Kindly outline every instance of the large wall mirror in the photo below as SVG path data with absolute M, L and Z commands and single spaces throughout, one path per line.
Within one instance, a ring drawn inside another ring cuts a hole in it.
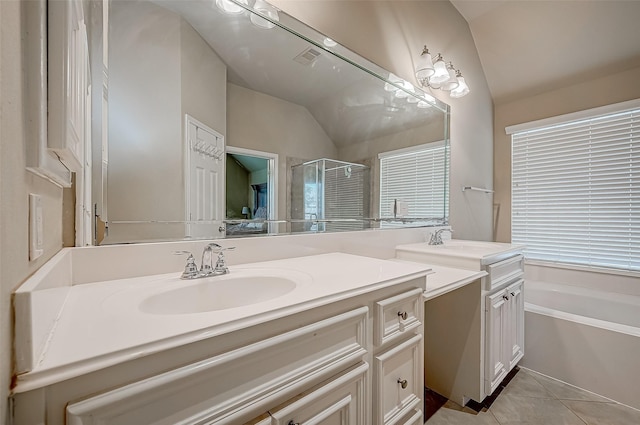
M 89 11 L 92 78 L 92 129 L 93 173 L 92 195 L 97 214 L 107 225 L 104 235 L 98 223 L 98 244 L 248 236 L 282 233 L 340 231 L 402 225 L 430 225 L 448 222 L 448 106 L 260 0 L 248 0 L 247 4 L 233 0 L 90 1 Z M 414 175 L 429 174 L 429 181 L 413 183 L 408 199 L 386 191 L 385 187 L 409 188 L 409 184 L 386 169 L 388 163 L 414 168 Z M 415 151 L 415 146 L 428 148 L 430 156 L 417 165 L 404 164 L 401 159 Z M 432 209 L 413 210 L 416 204 L 432 205 Z

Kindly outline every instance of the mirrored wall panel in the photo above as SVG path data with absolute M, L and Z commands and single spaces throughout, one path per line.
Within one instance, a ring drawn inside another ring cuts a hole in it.
M 247 5 L 230 0 L 173 0 L 90 2 L 90 26 L 92 73 L 92 128 L 93 174 L 92 197 L 96 207 L 98 244 L 232 237 L 253 237 L 279 233 L 361 230 L 387 226 L 443 224 L 448 218 L 448 106 L 343 47 L 263 1 L 248 0 Z M 390 158 L 396 158 L 402 169 L 380 168 Z M 424 160 L 421 151 L 429 151 L 434 161 Z M 417 176 L 429 176 L 427 184 Z

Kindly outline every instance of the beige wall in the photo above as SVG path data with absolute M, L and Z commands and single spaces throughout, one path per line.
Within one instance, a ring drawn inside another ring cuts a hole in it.
M 505 132 L 505 127 L 606 105 L 625 101 L 640 98 L 640 67 L 630 70 L 614 74 L 609 76 L 547 92 L 536 96 L 498 105 L 495 106 L 495 137 L 494 158 L 495 168 L 494 172 L 495 202 L 499 207 L 499 211 L 496 228 L 496 241 L 510 242 L 511 238 L 511 143 L 511 139 Z
M 492 240 L 492 219 L 493 203 L 492 196 L 476 192 L 462 192 L 460 187 L 468 185 L 493 188 L 493 105 L 475 45 L 466 21 L 448 1 L 329 1 L 273 0 L 273 4 L 377 64 L 403 78 L 415 83 L 413 62 L 419 54 L 423 45 L 427 43 L 433 53 L 440 52 L 462 70 L 472 92 L 462 99 L 453 99 L 436 89 L 434 95 L 451 106 L 451 150 L 450 221 L 457 238 Z
M 359 143 L 340 147 L 339 152 L 338 159 L 343 161 L 354 162 L 367 165 L 370 169 L 369 180 L 369 215 L 377 218 L 380 214 L 379 196 L 380 192 L 380 163 L 378 159 L 378 153 L 391 151 L 443 140 L 445 132 L 444 123 L 444 113 L 443 118 L 439 120 L 431 120 L 425 125 L 413 128 L 389 135 L 376 138 Z
M 126 220 L 151 220 L 184 221 L 184 115 L 188 114 L 224 135 L 226 131 L 226 66 L 193 28 L 176 14 L 149 2 L 113 2 L 110 11 L 109 51 L 118 53 L 109 55 L 109 136 L 108 221 Z M 117 224 L 111 223 L 105 243 L 117 243 L 121 241 L 183 238 L 185 225 Z
M 24 44 L 23 3 L 16 0 L 0 0 L 0 207 L 0 423 L 6 423 L 7 411 L 7 399 L 10 383 L 12 359 L 12 333 L 11 294 L 25 279 L 62 248 L 62 200 L 63 192 L 61 188 L 26 171 L 25 148 L 27 144 L 25 122 L 28 116 L 23 107 L 25 102 L 24 93 L 27 71 L 23 66 L 22 55 L 26 48 Z M 33 262 L 29 262 L 28 235 L 28 193 L 34 193 L 42 195 L 44 219 L 44 255 Z
M 278 219 L 286 219 L 287 180 L 286 158 L 290 157 L 306 159 L 337 158 L 337 148 L 308 110 L 302 106 L 271 96 L 229 83 L 227 89 L 227 145 L 230 146 L 278 154 Z

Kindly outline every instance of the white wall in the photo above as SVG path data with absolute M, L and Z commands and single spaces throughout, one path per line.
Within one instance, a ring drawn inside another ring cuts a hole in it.
M 445 1 L 328 1 L 272 0 L 273 4 L 368 59 L 401 77 L 415 83 L 413 62 L 418 56 L 424 44 L 428 45 L 433 53 L 440 52 L 457 67 L 461 69 L 471 89 L 471 94 L 459 99 L 452 99 L 434 89 L 434 95 L 451 106 L 451 152 L 450 221 L 457 238 L 492 240 L 493 203 L 492 196 L 477 192 L 462 192 L 461 187 L 466 185 L 493 188 L 493 105 L 473 39 L 466 21 L 450 3 Z
M 634 99 L 640 98 L 640 67 L 601 78 L 551 91 L 535 96 L 501 104 L 495 105 L 495 139 L 494 156 L 495 168 L 494 172 L 495 196 L 495 202 L 500 206 L 496 229 L 496 241 L 511 242 L 511 137 L 504 132 L 507 126 L 523 123 Z
M 11 293 L 30 275 L 62 248 L 62 189 L 51 183 L 26 171 L 25 149 L 27 142 L 26 128 L 29 116 L 24 106 L 26 101 L 24 93 L 27 78 L 32 70 L 24 65 L 22 55 L 27 48 L 24 43 L 24 9 L 29 2 L 21 2 L 17 0 L 2 0 L 0 4 L 0 213 L 0 423 L 7 423 L 7 400 L 10 384 L 12 361 L 12 332 Z M 44 219 L 44 255 L 35 261 L 29 262 L 28 235 L 28 193 L 34 193 L 42 195 Z

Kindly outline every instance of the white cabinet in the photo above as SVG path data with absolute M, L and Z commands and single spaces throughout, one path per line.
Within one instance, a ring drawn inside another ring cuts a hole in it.
M 520 280 L 506 288 L 509 299 L 509 325 L 507 328 L 507 342 L 506 347 L 508 351 L 506 359 L 509 359 L 509 370 L 512 370 L 522 358 L 524 355 L 524 281 Z
M 391 286 L 223 335 L 125 364 L 57 384 L 17 396 L 15 423 L 34 425 L 44 423 L 35 417 L 49 417 L 48 425 L 165 425 L 184 424 L 235 425 L 240 424 L 263 425 L 413 425 L 421 423 L 424 385 L 423 376 L 423 293 L 425 282 L 423 277 L 398 283 Z
M 505 288 L 496 291 L 486 296 L 485 304 L 487 313 L 486 330 L 486 359 L 485 382 L 485 391 L 488 396 L 493 392 L 508 373 L 524 355 L 524 315 L 523 280 L 519 279 Z
M 413 412 L 403 421 L 400 423 L 403 425 L 423 425 L 424 421 L 423 420 L 423 414 L 421 409 Z
M 410 339 L 375 357 L 374 363 L 376 369 L 377 393 L 375 411 L 377 419 L 375 423 L 381 425 L 388 425 L 397 424 L 410 411 L 421 408 L 423 388 L 422 379 L 422 355 L 421 351 L 422 335 L 416 335 Z
M 360 361 L 367 352 L 366 329 L 368 307 L 362 307 L 243 347 L 128 385 L 70 405 L 66 408 L 68 424 L 88 425 L 165 424 L 221 424 L 242 423 L 287 398 L 295 396 L 310 386 L 331 376 Z
M 302 424 L 335 425 L 363 424 L 368 423 L 368 413 L 366 409 L 367 393 L 367 374 L 369 366 L 366 362 L 344 373 L 340 376 L 331 380 L 308 392 L 297 397 L 288 405 L 274 409 L 270 412 L 272 419 L 271 425 L 297 425 Z
M 424 389 L 423 376 L 423 328 L 422 324 L 423 310 L 422 289 L 410 291 L 376 302 L 374 306 L 374 338 L 376 353 L 373 360 L 374 368 L 374 423 L 378 425 L 391 425 L 408 423 L 406 417 L 417 412 L 422 416 L 422 402 Z
M 91 116 L 90 84 L 91 86 L 87 31 L 85 20 L 84 2 L 80 0 L 48 2 L 49 21 L 48 58 L 48 103 L 48 147 L 55 152 L 70 170 L 80 172 L 84 164 L 84 149 L 88 147 L 87 139 L 89 134 Z

